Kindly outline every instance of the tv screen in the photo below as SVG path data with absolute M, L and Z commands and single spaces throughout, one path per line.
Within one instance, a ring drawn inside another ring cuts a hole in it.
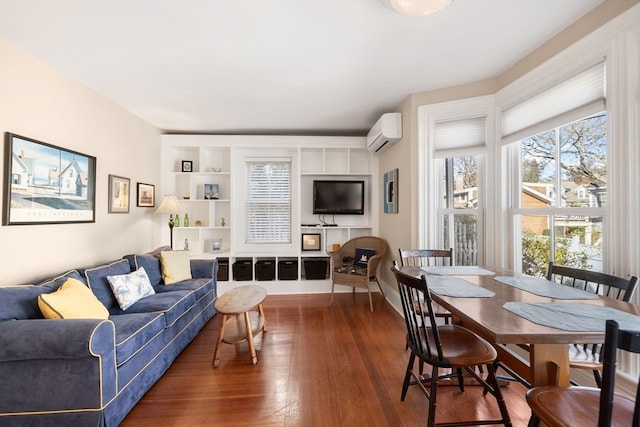
M 364 181 L 313 180 L 313 214 L 337 214 L 364 215 Z

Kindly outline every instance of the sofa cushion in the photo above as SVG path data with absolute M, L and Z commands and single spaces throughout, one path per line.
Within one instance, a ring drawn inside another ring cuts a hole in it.
M 195 304 L 196 300 L 195 293 L 191 291 L 182 290 L 184 291 L 174 291 L 154 294 L 140 300 L 127 309 L 127 313 L 137 313 L 160 312 L 164 313 L 165 322 L 165 326 L 170 326 L 182 315 L 186 312 Z
M 155 288 L 162 283 L 162 273 L 159 253 L 157 254 L 141 254 L 143 255 L 134 254 L 123 257 L 128 260 L 130 264 L 131 271 L 134 271 L 140 268 L 144 268 L 149 278 L 151 285 Z
M 107 276 L 110 285 L 116 299 L 121 309 L 125 310 L 140 299 L 155 293 L 154 289 L 151 284 L 144 268 L 142 267 L 134 271 L 125 275 Z
M 190 263 L 190 251 L 161 251 L 160 256 L 162 272 L 162 276 L 165 284 L 168 285 L 192 278 Z
M 209 284 L 213 282 L 213 279 L 209 278 L 207 279 L 202 278 L 198 279 L 185 280 L 174 284 L 168 285 L 161 285 L 157 287 L 156 292 L 160 293 L 176 291 L 190 291 L 194 292 L 195 299 L 198 300 L 208 292 L 210 291 Z
M 50 319 L 107 319 L 109 315 L 107 310 L 86 285 L 77 279 L 69 278 L 61 287 L 52 293 L 46 294 L 42 294 L 38 296 L 38 305 L 45 318 Z
M 0 321 L 16 319 L 16 320 L 27 319 L 42 319 L 43 315 L 38 306 L 37 298 L 40 294 L 52 292 L 56 290 L 69 278 L 74 278 L 82 281 L 82 278 L 76 270 L 71 270 L 61 275 L 46 280 L 37 285 L 24 285 L 8 287 L 0 287 Z
M 165 323 L 163 314 L 159 312 L 150 312 L 146 313 L 129 313 L 110 316 L 110 320 L 114 323 L 115 328 L 116 356 L 116 365 L 119 366 L 123 364 L 155 337 L 163 331 L 165 327 Z
M 129 263 L 125 258 L 108 264 L 84 270 L 87 283 L 95 295 L 110 312 L 114 308 L 119 308 L 118 303 L 111 289 L 111 287 L 107 279 L 108 276 L 127 274 L 131 271 L 130 268 Z

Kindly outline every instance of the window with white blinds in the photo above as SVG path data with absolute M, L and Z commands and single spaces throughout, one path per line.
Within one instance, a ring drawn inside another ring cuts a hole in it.
M 502 115 L 503 131 L 503 144 L 508 144 L 570 122 L 581 119 L 605 110 L 606 86 L 605 63 L 601 62 L 593 66 L 503 111 Z
M 484 151 L 486 143 L 486 116 L 478 117 L 438 122 L 434 123 L 434 158 L 445 158 L 459 155 L 463 152 L 467 154 L 478 154 Z
M 246 161 L 246 210 L 245 243 L 291 243 L 291 159 L 261 159 Z

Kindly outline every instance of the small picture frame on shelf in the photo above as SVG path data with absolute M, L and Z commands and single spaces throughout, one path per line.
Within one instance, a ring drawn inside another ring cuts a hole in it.
M 214 200 L 219 199 L 219 185 L 217 184 L 204 184 L 204 199 L 207 200 Z
M 193 172 L 193 162 L 189 160 L 182 160 L 181 163 L 181 171 L 184 172 Z
M 321 248 L 321 233 L 302 233 L 302 251 L 319 251 Z
M 215 253 L 217 252 L 221 252 L 222 250 L 223 244 L 223 240 L 219 238 L 215 239 L 212 239 L 211 246 L 211 252 Z

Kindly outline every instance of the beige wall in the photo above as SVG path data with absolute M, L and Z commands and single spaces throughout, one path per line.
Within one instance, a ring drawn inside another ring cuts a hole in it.
M 399 205 L 397 214 L 386 214 L 380 211 L 379 234 L 389 242 L 390 255 L 382 270 L 383 280 L 391 289 L 395 289 L 394 280 L 389 268 L 393 259 L 398 260 L 398 248 L 416 247 L 418 243 L 418 220 L 417 216 L 418 184 L 418 107 L 443 102 L 493 94 L 524 75 L 593 31 L 640 2 L 640 0 L 605 0 L 602 4 L 498 76 L 487 80 L 410 95 L 396 110 L 403 113 L 403 139 L 380 155 L 378 175 L 381 176 L 386 172 L 395 168 L 399 168 Z
M 126 253 L 150 250 L 156 242 L 154 231 L 161 223 L 152 215 L 153 209 L 135 207 L 135 190 L 137 182 L 159 184 L 159 130 L 134 116 L 90 89 L 6 42 L 0 39 L 0 133 L 11 132 L 59 146 L 95 156 L 97 160 L 96 203 L 96 222 L 83 224 L 0 226 L 0 286 L 20 284 L 73 268 L 86 266 L 120 257 Z M 108 173 L 131 178 L 130 214 L 107 214 L 107 197 Z M 0 165 L 4 182 L 4 141 Z

